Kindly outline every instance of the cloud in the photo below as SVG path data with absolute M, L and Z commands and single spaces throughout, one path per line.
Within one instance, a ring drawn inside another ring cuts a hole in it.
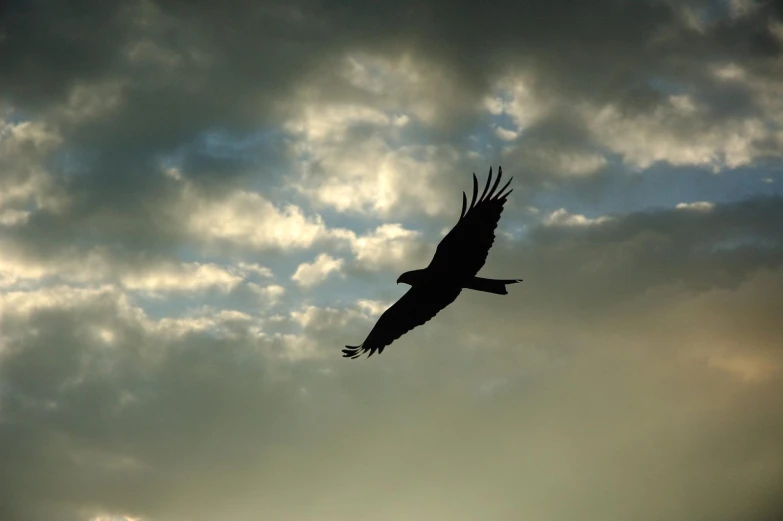
M 141 273 L 129 274 L 122 279 L 123 286 L 129 289 L 141 290 L 154 292 L 175 290 L 184 291 L 201 289 L 214 286 L 227 291 L 236 286 L 243 279 L 239 275 L 233 274 L 214 264 L 184 263 L 186 264 L 163 266 L 157 270 Z
M 5 215 L 12 215 L 24 211 L 12 206 L 21 206 L 25 208 L 32 203 L 35 207 L 56 210 L 65 203 L 64 194 L 57 190 L 56 184 L 49 173 L 40 162 L 50 152 L 57 149 L 62 142 L 62 137 L 53 129 L 42 123 L 27 121 L 14 123 L 0 117 L 0 167 L 5 173 L 0 180 L 0 208 L 5 208 Z
M 775 309 L 783 280 L 775 251 L 757 247 L 742 256 L 743 270 L 729 269 L 734 283 L 693 288 L 682 274 L 704 242 L 681 247 L 695 235 L 713 243 L 731 235 L 730 221 L 738 226 L 765 216 L 767 237 L 778 237 L 774 217 L 781 203 L 759 201 L 696 213 L 673 210 L 627 216 L 588 227 L 540 227 L 530 243 L 500 247 L 490 269 L 508 269 L 507 261 L 526 264 L 526 283 L 503 299 L 468 292 L 427 327 L 400 338 L 381 365 L 349 366 L 335 356 L 345 339 L 366 334 L 382 304 L 358 303 L 344 308 L 305 306 L 289 314 L 301 331 L 273 334 L 246 312 L 205 308 L 178 318 L 152 319 L 115 289 L 83 290 L 61 288 L 4 294 L 2 363 L 4 419 L 3 437 L 5 512 L 8 517 L 119 515 L 165 520 L 183 512 L 196 520 L 222 513 L 235 520 L 251 512 L 283 511 L 291 518 L 329 511 L 351 516 L 382 507 L 376 519 L 428 510 L 455 520 L 512 512 L 556 516 L 579 510 L 592 520 L 612 515 L 605 503 L 618 492 L 628 499 L 619 515 L 631 514 L 644 504 L 651 514 L 688 520 L 693 514 L 728 515 L 776 508 L 774 484 L 781 478 L 777 448 L 781 426 L 772 413 L 783 367 Z M 691 267 L 718 273 L 731 264 L 732 254 L 715 251 Z M 426 483 L 436 483 L 441 494 L 474 490 L 452 507 L 418 491 Z M 600 253 L 606 264 L 588 278 L 591 288 L 575 286 L 573 274 Z M 644 290 L 628 294 L 620 283 L 632 269 Z M 377 487 L 404 482 L 391 503 Z M 596 314 L 579 318 L 582 290 Z M 520 486 L 540 499 L 533 504 L 510 493 Z M 85 499 L 78 508 L 60 498 L 63 490 Z M 320 499 L 305 505 L 296 498 L 311 492 Z M 460 435 L 444 444 L 444 425 Z M 324 486 L 320 472 L 341 478 Z M 358 488 L 367 502 L 348 501 Z M 722 500 L 698 491 L 720 489 Z M 360 483 L 346 492 L 342 478 Z M 683 503 L 681 490 L 695 491 Z
M 694 211 L 706 212 L 710 211 L 715 207 L 714 203 L 706 201 L 698 201 L 690 203 L 679 203 L 676 205 L 676 209 Z
M 157 521 L 224 519 L 517 519 L 771 519 L 779 517 L 782 359 L 778 313 L 783 286 L 780 185 L 782 12 L 776 2 L 502 2 L 493 4 L 402 1 L 398 3 L 280 1 L 233 3 L 119 0 L 54 4 L 11 2 L 0 18 L 0 517 L 9 521 L 135 519 Z M 506 297 L 467 291 L 429 323 L 400 338 L 380 357 L 354 364 L 341 359 L 340 348 L 361 341 L 404 288 L 375 282 L 429 262 L 440 231 L 456 222 L 460 189 L 470 189 L 469 173 L 499 164 L 515 175 L 514 189 L 482 276 L 524 278 Z M 347 277 L 303 292 L 291 286 L 330 273 Z
M 52 277 L 58 277 L 70 283 L 89 282 L 98 282 L 107 280 L 110 276 L 112 269 L 106 258 L 105 251 L 99 248 L 84 252 L 72 248 L 60 257 L 53 259 L 42 259 L 32 256 L 17 245 L 10 241 L 2 241 L 4 255 L 0 260 L 0 287 L 6 287 L 16 285 L 33 284 L 41 280 Z
M 518 137 L 518 133 L 512 130 L 510 130 L 500 127 L 496 127 L 496 133 L 499 138 L 508 141 L 513 141 Z
M 659 291 L 664 295 L 671 290 L 673 299 L 716 288 L 734 289 L 753 274 L 763 269 L 777 270 L 781 265 L 783 237 L 772 223 L 776 222 L 783 207 L 779 198 L 763 198 L 731 204 L 717 204 L 709 211 L 670 209 L 613 216 L 609 219 L 589 218 L 558 211 L 548 218 L 558 224 L 544 222 L 527 233 L 523 240 L 494 246 L 487 268 L 496 273 L 523 278 L 525 299 L 538 304 L 527 312 L 540 315 L 541 319 L 554 315 L 562 317 L 566 311 L 575 319 L 590 321 L 600 316 L 613 316 L 636 299 L 652 298 Z M 552 309 L 550 294 L 560 295 L 557 310 Z M 634 313 L 644 313 L 635 307 Z M 537 274 L 533 279 L 527 272 Z
M 291 278 L 298 284 L 303 287 L 311 287 L 325 280 L 333 272 L 339 273 L 344 263 L 344 259 L 336 259 L 326 254 L 321 254 L 316 257 L 312 263 L 303 263 L 299 265 Z
M 289 204 L 282 208 L 277 207 L 258 193 L 243 191 L 231 193 L 221 200 L 213 200 L 205 198 L 196 193 L 185 190 L 183 204 L 187 213 L 186 220 L 189 232 L 195 237 L 201 238 L 206 241 L 222 241 L 254 249 L 292 249 L 309 247 L 318 241 L 330 238 L 344 239 L 349 237 L 349 231 L 342 229 L 328 229 L 319 215 L 307 217 L 299 206 Z
M 555 100 L 547 97 L 540 87 L 536 88 L 535 78 L 528 75 L 519 74 L 504 77 L 498 80 L 494 87 L 495 93 L 486 97 L 483 101 L 485 107 L 488 112 L 496 116 L 507 115 L 520 131 L 527 130 L 547 116 L 554 108 Z
M 362 299 L 356 302 L 360 309 L 364 310 L 370 317 L 376 317 L 383 313 L 387 309 L 395 302 L 387 302 L 364 299 Z
M 263 303 L 270 305 L 276 303 L 286 291 L 283 286 L 276 284 L 271 284 L 266 286 L 262 286 L 256 283 L 250 282 L 248 286 L 252 292 L 256 294 L 260 298 Z
M 294 156 L 300 158 L 300 179 L 291 182 L 295 189 L 317 203 L 344 212 L 369 213 L 385 217 L 416 212 L 431 215 L 443 212 L 446 206 L 440 187 L 449 172 L 454 170 L 463 156 L 456 147 L 447 144 L 423 146 L 404 137 L 405 129 L 411 118 L 391 108 L 382 111 L 369 104 L 361 105 L 324 101 L 317 105 L 307 101 L 299 114 L 285 124 L 295 138 L 289 145 Z
M 451 206 L 442 188 L 462 172 L 507 158 L 527 174 L 517 196 L 531 197 L 549 182 L 564 186 L 601 173 L 609 166 L 605 151 L 620 154 L 631 167 L 644 168 L 660 161 L 719 169 L 749 165 L 777 154 L 781 142 L 774 129 L 782 114 L 774 96 L 780 79 L 764 60 L 775 48 L 778 14 L 773 7 L 731 8 L 724 18 L 704 15 L 703 5 L 671 6 L 665 3 L 616 6 L 600 1 L 564 12 L 543 1 L 526 5 L 513 24 L 505 20 L 511 4 L 480 10 L 463 6 L 445 23 L 438 7 L 406 3 L 398 11 L 273 3 L 261 14 L 245 2 L 230 14 L 201 7 L 133 0 L 107 4 L 88 13 L 11 8 L 3 28 L 3 77 L 15 79 L 4 84 L 3 107 L 58 138 L 33 160 L 36 175 L 15 176 L 13 193 L 35 194 L 47 211 L 31 213 L 25 222 L 13 213 L 19 239 L 51 256 L 86 229 L 132 248 L 174 249 L 191 239 L 181 213 L 166 211 L 180 199 L 181 187 L 158 174 L 160 159 L 183 153 L 180 175 L 211 190 L 209 209 L 232 193 L 257 193 L 282 177 L 313 202 L 341 212 L 359 212 L 396 220 L 413 215 L 442 216 Z M 268 136 L 248 148 L 242 159 L 211 156 L 204 138 L 215 133 L 241 141 L 252 135 Z M 505 153 L 501 142 L 466 151 L 464 139 L 479 129 L 501 129 L 527 136 Z M 229 243 L 237 232 L 200 222 L 194 227 Z M 59 38 L 31 39 L 32 26 L 56 35 L 66 19 L 71 29 Z M 59 64 L 44 71 L 32 71 L 24 65 L 31 61 Z M 543 30 L 535 20 L 561 20 L 557 27 Z M 263 56 L 248 56 L 247 48 L 268 48 Z M 312 48 L 311 34 L 321 34 L 322 45 Z M 465 39 L 465 26 L 482 37 Z M 694 32 L 694 18 L 708 21 Z M 512 121 L 487 121 L 488 114 Z M 666 84 L 681 92 L 665 94 Z M 290 167 L 297 175 L 281 175 Z
M 55 281 L 71 284 L 102 284 L 111 283 L 125 289 L 144 292 L 152 296 L 161 292 L 194 292 L 210 288 L 218 288 L 226 293 L 252 276 L 266 278 L 273 277 L 270 269 L 257 264 L 241 262 L 221 265 L 213 262 L 176 262 L 166 258 L 137 255 L 120 256 L 117 251 L 107 247 L 95 247 L 88 250 L 71 248 L 63 252 L 60 257 L 52 259 L 39 259 L 12 242 L 1 243 L 4 247 L 4 256 L 0 262 L 0 287 L 28 288 Z
M 647 168 L 657 161 L 666 161 L 674 165 L 696 165 L 709 167 L 715 171 L 751 164 L 756 157 L 764 155 L 764 151 L 759 149 L 757 144 L 763 142 L 771 137 L 763 120 L 755 118 L 723 122 L 723 124 L 709 123 L 702 108 L 689 95 L 673 95 L 653 112 L 637 116 L 624 116 L 616 107 L 608 105 L 585 115 L 596 140 L 614 152 L 622 155 L 625 161 L 640 169 Z
M 20 210 L 8 209 L 0 213 L 0 225 L 9 227 L 26 223 L 30 216 L 30 212 Z
M 200 413 L 194 416 L 183 408 L 183 398 L 204 384 L 202 396 L 190 396 L 202 411 L 209 401 L 216 412 L 226 406 L 240 410 L 243 406 L 233 401 L 250 379 L 241 384 L 234 373 L 234 391 L 222 385 L 206 390 L 219 382 L 221 371 L 209 354 L 227 338 L 243 338 L 252 346 L 254 337 L 246 326 L 250 319 L 242 313 L 222 313 L 176 321 L 167 318 L 156 323 L 114 290 L 78 291 L 61 289 L 3 297 L 3 349 L 4 413 L 15 409 L 12 422 L 19 427 L 3 428 L 5 472 L 3 490 L 15 496 L 12 502 L 8 497 L 2 502 L 6 518 L 45 516 L 55 511 L 74 519 L 97 503 L 105 511 L 139 510 L 137 501 L 156 503 L 154 488 L 168 482 L 176 488 L 186 484 L 179 480 L 189 472 L 185 463 L 173 476 L 167 460 L 174 461 L 191 451 L 177 449 L 183 439 L 196 440 L 185 432 L 200 422 Z M 50 494 L 59 489 L 82 495 L 82 485 L 93 489 L 85 503 L 72 506 L 70 500 L 63 501 Z M 33 446 L 62 438 L 59 452 L 29 451 Z M 249 367 L 234 343 L 228 345 L 237 358 L 228 365 Z M 80 486 L 64 477 L 75 472 L 84 473 L 86 481 Z M 154 408 L 165 415 L 164 424 L 149 423 Z M 163 373 L 185 367 L 175 359 L 182 356 L 188 369 L 178 377 Z M 152 487 L 144 484 L 152 474 L 164 479 Z M 119 439 L 103 430 L 113 422 Z M 34 468 L 51 470 L 42 477 L 29 470 Z M 122 490 L 117 502 L 104 500 Z M 178 379 L 191 390 L 178 389 Z M 33 488 L 25 485 L 31 477 L 35 482 Z M 64 413 L 64 424 L 54 420 Z M 224 340 L 211 340 L 213 332 Z
M 356 238 L 351 246 L 358 264 L 368 269 L 394 269 L 413 259 L 421 257 L 423 245 L 419 241 L 420 233 L 414 230 L 409 230 L 398 224 L 386 224 L 378 227 L 370 233 Z
M 611 219 L 609 216 L 601 216 L 594 218 L 589 218 L 580 214 L 572 214 L 563 208 L 560 208 L 549 215 L 545 217 L 543 221 L 545 225 L 556 226 L 587 226 L 595 224 L 600 224 Z
M 262 266 L 256 263 L 238 262 L 238 268 L 246 272 L 250 273 L 254 273 L 259 276 L 264 278 L 268 278 L 273 276 L 273 272 L 268 267 Z

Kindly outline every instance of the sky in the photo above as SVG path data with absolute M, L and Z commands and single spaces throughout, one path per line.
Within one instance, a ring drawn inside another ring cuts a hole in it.
M 79 0 L 61 2 L 6 0 L 0 4 L 0 518 L 4 521 L 393 521 L 737 521 L 776 521 L 783 518 L 783 320 L 783 4 L 776 0 L 614 0 L 497 2 L 278 0 Z M 344 360 L 341 348 L 362 343 L 382 311 L 408 290 L 394 282 L 402 272 L 426 266 L 442 236 L 457 222 L 464 192 L 499 164 L 514 180 L 493 248 L 480 276 L 525 279 L 502 296 L 466 291 L 450 306 L 370 359 Z

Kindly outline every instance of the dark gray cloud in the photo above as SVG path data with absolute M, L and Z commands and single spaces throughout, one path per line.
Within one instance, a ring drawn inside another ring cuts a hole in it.
M 535 277 L 529 282 L 528 291 L 541 291 L 537 298 L 546 306 L 545 292 L 551 289 L 551 280 L 559 279 L 559 290 L 570 294 L 566 300 L 577 309 L 587 313 L 605 313 L 611 310 L 596 307 L 597 302 L 622 306 L 631 298 L 657 287 L 669 285 L 683 285 L 695 291 L 736 287 L 751 273 L 763 268 L 775 270 L 783 263 L 783 238 L 776 223 L 783 217 L 783 203 L 780 198 L 768 198 L 727 205 L 718 205 L 707 211 L 681 209 L 616 216 L 613 220 L 594 225 L 551 226 L 533 230 L 525 243 L 528 247 L 524 251 L 506 250 L 497 256 L 506 271 L 512 262 L 536 274 L 549 273 L 546 279 Z
M 757 5 L 750 14 L 734 20 L 719 18 L 700 32 L 684 25 L 682 11 L 690 7 L 697 20 L 707 5 L 604 1 L 562 5 L 553 2 L 513 3 L 454 7 L 449 4 L 411 2 L 382 7 L 353 3 L 317 3 L 235 2 L 231 10 L 218 8 L 216 3 L 130 2 L 78 2 L 52 9 L 33 2 L 11 2 L 3 23 L 2 57 L 4 84 L 3 98 L 24 115 L 48 116 L 53 109 L 75 95 L 73 89 L 81 84 L 89 89 L 106 82 L 117 82 L 118 107 L 110 116 L 61 124 L 70 147 L 96 152 L 102 158 L 92 169 L 97 176 L 114 178 L 152 176 L 147 160 L 197 138 L 199 133 L 213 128 L 252 131 L 263 125 L 279 123 L 289 94 L 308 82 L 330 90 L 330 96 L 357 96 L 348 86 L 318 76 L 349 50 L 389 55 L 408 50 L 451 77 L 453 102 L 438 114 L 450 134 L 457 134 L 454 118 L 463 118 L 465 126 L 472 124 L 474 105 L 488 90 L 497 76 L 515 68 L 532 71 L 545 91 L 573 102 L 610 102 L 641 108 L 654 108 L 662 98 L 649 82 L 660 79 L 702 93 L 716 111 L 746 105 L 745 115 L 753 113 L 748 94 L 735 85 L 731 104 L 719 103 L 732 91 L 715 85 L 708 67 L 728 62 L 741 63 L 763 77 L 775 77 L 769 20 L 775 17 L 775 3 Z M 753 43 L 761 38 L 770 43 L 760 46 Z

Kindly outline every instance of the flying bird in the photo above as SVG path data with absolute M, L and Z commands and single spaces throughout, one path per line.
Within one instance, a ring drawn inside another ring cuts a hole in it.
M 471 203 L 467 208 L 467 198 L 464 191 L 461 215 L 456 225 L 440 242 L 431 262 L 426 268 L 403 273 L 396 282 L 411 285 L 409 291 L 382 314 L 364 342 L 357 346 L 347 346 L 342 351 L 344 357 L 357 358 L 365 352 L 371 357 L 375 352 L 382 353 L 385 347 L 412 329 L 425 323 L 456 299 L 464 288 L 501 295 L 507 295 L 506 285 L 521 282 L 521 279 L 500 280 L 483 278 L 475 276 L 485 263 L 489 251 L 495 239 L 494 233 L 508 196 L 513 190 L 504 193 L 513 177 L 498 191 L 503 169 L 499 167 L 497 177 L 491 189 L 492 167 L 481 196 L 477 202 L 478 182 L 474 172 L 473 177 L 473 193 Z

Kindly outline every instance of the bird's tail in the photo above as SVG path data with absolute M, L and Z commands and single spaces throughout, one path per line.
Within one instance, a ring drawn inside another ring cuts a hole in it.
M 511 279 L 505 280 L 481 278 L 482 277 L 473 277 L 464 287 L 468 289 L 496 294 L 504 295 L 508 294 L 506 287 L 507 284 L 514 284 L 522 281 L 522 279 Z

